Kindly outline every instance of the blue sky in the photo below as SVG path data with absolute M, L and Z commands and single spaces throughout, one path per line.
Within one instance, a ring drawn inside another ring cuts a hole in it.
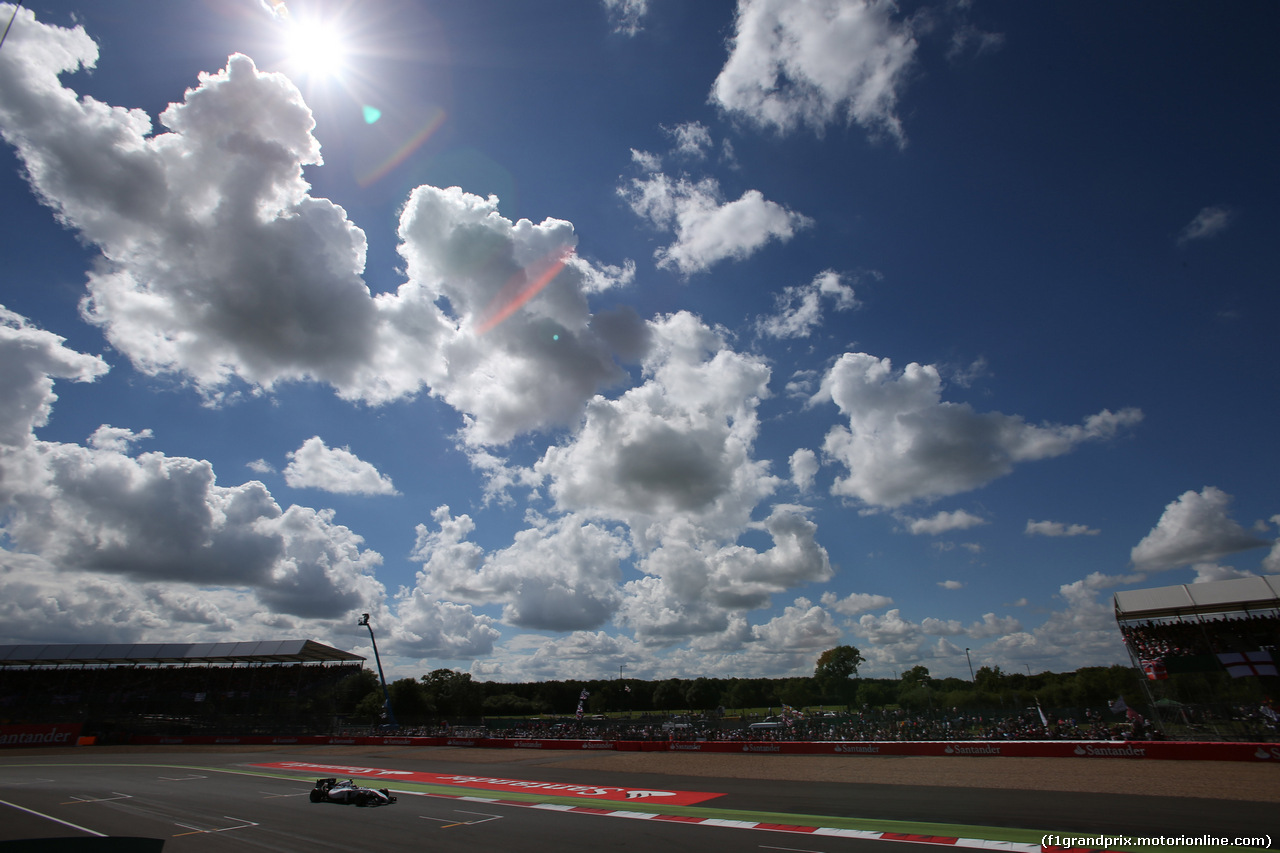
M 1125 662 L 1110 598 L 1113 591 L 1280 572 L 1276 379 L 1277 73 L 1271 49 L 1280 15 L 1273 5 L 906 3 L 816 0 L 238 3 L 24 3 L 0 51 L 0 253 L 0 506 L 0 643 L 170 642 L 307 637 L 368 653 L 358 613 L 370 612 L 392 675 L 415 675 L 446 665 L 489 679 L 808 675 L 822 650 L 847 642 L 865 653 L 864 675 L 889 676 L 921 663 L 936 675 L 967 675 L 969 663 L 1036 672 Z

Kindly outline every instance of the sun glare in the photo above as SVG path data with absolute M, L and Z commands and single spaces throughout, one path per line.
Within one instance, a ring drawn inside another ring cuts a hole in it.
M 298 71 L 310 78 L 320 79 L 340 76 L 345 67 L 346 47 L 343 36 L 335 22 L 293 21 L 288 28 L 287 43 L 290 64 Z

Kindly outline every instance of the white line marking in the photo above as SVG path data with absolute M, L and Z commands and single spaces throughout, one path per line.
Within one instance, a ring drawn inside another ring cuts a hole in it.
M 195 834 L 205 834 L 229 831 L 232 830 L 258 826 L 258 823 L 249 821 L 242 819 L 229 816 L 222 816 L 226 819 L 240 822 L 239 824 L 232 826 L 214 829 L 202 829 L 185 824 L 175 822 L 175 825 L 181 827 L 192 830 L 192 832 L 175 834 L 173 837 L 178 837 Z
M 105 833 L 98 832 L 52 816 L 6 801 L 0 799 L 0 803 L 28 813 L 86 833 L 98 837 L 107 837 Z
M 117 796 L 106 798 L 84 798 L 71 795 L 71 802 L 62 803 L 63 805 L 72 804 L 83 804 L 134 798 L 132 795 L 122 794 L 118 792 L 110 792 Z

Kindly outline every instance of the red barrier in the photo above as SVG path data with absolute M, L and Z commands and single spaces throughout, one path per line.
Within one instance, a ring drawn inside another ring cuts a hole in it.
M 76 746 L 82 726 L 78 724 L 12 725 L 0 725 L 0 747 Z
M 149 736 L 131 738 L 131 744 L 211 745 L 273 745 L 446 746 L 473 748 L 582 750 L 848 756 L 962 756 L 1143 759 L 1166 760 L 1266 761 L 1280 765 L 1280 744 L 1146 741 L 968 741 L 814 742 L 770 741 L 625 741 L 458 737 L 334 736 L 185 736 L 179 737 Z

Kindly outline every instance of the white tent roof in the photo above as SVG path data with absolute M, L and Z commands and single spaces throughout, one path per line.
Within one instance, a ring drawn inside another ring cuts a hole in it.
M 1181 615 L 1273 610 L 1280 609 L 1280 575 L 1262 576 L 1119 592 L 1113 596 L 1117 621 L 1130 621 Z

